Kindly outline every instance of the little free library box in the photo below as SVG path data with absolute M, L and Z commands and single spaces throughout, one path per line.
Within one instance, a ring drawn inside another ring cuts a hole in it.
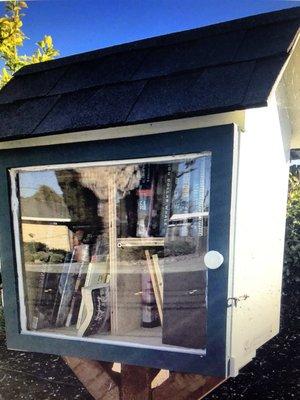
M 8 348 L 87 358 L 224 378 L 237 375 L 239 370 L 255 356 L 256 349 L 278 333 L 279 325 L 286 206 L 290 150 L 300 148 L 300 52 L 299 35 L 300 7 L 290 9 L 76 55 L 22 68 L 0 92 L 0 217 L 1 261 Z

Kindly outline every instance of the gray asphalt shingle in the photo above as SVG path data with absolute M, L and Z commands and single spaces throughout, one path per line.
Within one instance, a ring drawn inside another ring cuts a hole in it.
M 244 31 L 235 31 L 211 37 L 205 37 L 199 40 L 177 44 L 170 46 L 160 47 L 151 51 L 146 58 L 144 62 L 134 76 L 136 79 L 153 77 L 172 74 L 172 73 L 201 68 L 222 63 L 228 63 L 232 61 L 241 42 L 244 35 Z
M 241 47 L 238 52 L 235 60 L 238 61 L 262 58 L 275 55 L 277 54 L 286 53 L 293 42 L 295 34 L 299 28 L 299 19 L 286 21 L 281 23 L 271 24 L 251 29 L 246 34 Z
M 274 83 L 279 75 L 282 67 L 287 57 L 282 57 L 270 58 L 257 61 L 244 99 L 243 104 L 245 108 L 256 104 L 264 97 L 266 97 L 266 101 L 273 87 Z
M 5 139 L 9 139 L 12 137 L 16 137 L 31 136 L 34 129 L 52 108 L 58 99 L 58 96 L 50 96 L 52 97 L 36 98 L 21 102 L 18 102 L 6 105 L 0 105 L 0 126 L 1 138 Z
M 59 94 L 83 89 L 118 82 L 130 81 L 132 76 L 135 72 L 145 57 L 146 51 L 142 50 L 137 52 L 131 52 L 119 54 L 114 54 L 103 58 L 103 60 L 95 60 L 83 63 L 77 63 L 71 66 L 68 72 L 61 80 L 57 82 L 56 86 L 51 90 L 51 94 Z
M 232 106 L 239 106 L 243 101 L 255 63 L 253 60 L 249 62 L 215 67 L 198 72 L 152 80 L 143 91 L 135 106 L 129 116 L 128 121 L 131 122 L 161 118 L 171 115 L 175 116 L 179 116 L 184 113 L 199 113 L 220 108 L 226 108 Z
M 1 90 L 0 95 L 0 104 L 13 102 L 13 101 L 44 96 L 48 95 L 50 91 L 67 70 L 67 67 L 61 67 L 53 70 L 21 76 L 16 76 Z
M 94 128 L 103 125 L 115 125 L 126 120 L 128 115 L 136 100 L 144 86 L 144 80 L 135 82 L 125 83 L 117 85 L 113 85 L 98 89 L 91 89 L 63 95 L 43 121 L 34 132 L 35 135 L 55 132 Z

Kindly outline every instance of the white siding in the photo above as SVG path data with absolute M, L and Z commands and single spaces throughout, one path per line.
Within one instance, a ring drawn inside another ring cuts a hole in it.
M 245 300 L 238 301 L 237 306 L 232 308 L 231 355 L 230 372 L 233 376 L 237 374 L 238 370 L 255 356 L 255 350 L 268 340 L 278 333 L 279 327 L 281 291 L 287 192 L 289 156 L 290 127 L 285 114 L 278 109 L 275 95 L 271 96 L 268 108 L 247 109 L 245 119 L 245 131 L 240 133 L 239 163 L 238 168 L 234 258 L 233 289 L 233 297 L 240 298 L 244 296 L 250 296 Z

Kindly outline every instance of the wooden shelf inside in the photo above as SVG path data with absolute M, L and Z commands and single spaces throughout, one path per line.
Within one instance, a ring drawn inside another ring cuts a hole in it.
M 146 238 L 117 238 L 117 247 L 121 248 L 126 247 L 163 247 L 165 244 L 165 238 L 161 237 L 148 237 Z

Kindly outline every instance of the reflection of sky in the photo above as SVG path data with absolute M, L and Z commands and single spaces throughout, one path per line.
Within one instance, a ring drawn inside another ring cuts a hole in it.
M 58 194 L 63 194 L 58 184 L 54 171 L 38 171 L 36 172 L 23 172 L 19 174 L 20 192 L 21 197 L 28 197 L 33 195 L 36 193 L 40 186 L 45 185 L 49 187 Z

